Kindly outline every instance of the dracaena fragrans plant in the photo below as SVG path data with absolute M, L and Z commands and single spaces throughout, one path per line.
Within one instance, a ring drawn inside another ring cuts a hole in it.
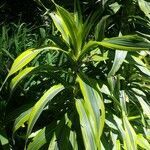
M 13 128 L 13 139 L 15 137 L 24 124 L 26 128 L 25 142 L 25 149 L 62 149 L 66 150 L 71 149 L 85 149 L 89 150 L 112 149 L 118 150 L 120 149 L 135 150 L 139 148 L 149 149 L 149 142 L 150 138 L 148 129 L 150 116 L 150 107 L 148 103 L 149 87 L 149 81 L 150 73 L 147 59 L 148 51 L 150 47 L 150 42 L 146 39 L 136 35 L 130 35 L 122 36 L 121 31 L 119 37 L 106 38 L 102 39 L 105 31 L 106 20 L 110 17 L 106 15 L 98 22 L 97 12 L 93 14 L 84 20 L 81 14 L 80 8 L 78 3 L 76 4 L 78 11 L 71 13 L 65 9 L 54 3 L 56 7 L 56 11 L 49 14 L 57 30 L 56 36 L 52 38 L 51 46 L 37 49 L 28 49 L 16 58 L 6 78 L 7 79 L 13 77 L 10 83 L 11 97 L 22 81 L 27 78 L 31 82 L 25 83 L 26 91 L 30 91 L 34 84 L 42 86 L 43 95 L 35 95 L 35 100 L 31 107 L 22 112 L 15 120 Z M 36 63 L 40 58 L 50 53 L 56 59 L 52 62 Z M 49 113 L 50 117 L 42 117 L 45 113 Z M 95 33 L 91 32 L 95 26 Z M 53 55 L 56 51 L 57 55 Z M 37 75 L 40 79 L 36 79 Z

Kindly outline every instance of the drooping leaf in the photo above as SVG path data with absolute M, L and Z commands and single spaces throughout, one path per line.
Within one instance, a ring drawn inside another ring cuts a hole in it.
M 136 143 L 137 137 L 135 136 L 137 136 L 133 128 L 127 118 L 124 114 L 123 112 L 123 123 L 125 131 L 124 144 L 125 149 L 130 150 L 136 150 L 137 148 L 137 141 Z
M 27 150 L 32 150 L 37 149 L 37 150 L 41 148 L 41 147 L 47 143 L 48 145 L 48 143 L 52 138 L 53 133 L 54 135 L 54 131 L 56 127 L 56 123 L 52 123 L 47 127 L 45 127 L 42 129 L 41 130 L 33 139 L 32 142 L 29 143 Z
M 61 51 L 66 54 L 68 54 L 67 52 L 57 47 L 43 47 L 45 48 L 35 49 L 29 49 L 24 52 L 15 59 L 13 64 L 12 65 L 12 66 L 9 72 L 2 85 L 0 88 L 0 92 L 1 91 L 8 78 L 12 75 L 20 70 L 24 67 L 36 57 L 40 52 L 50 50 Z
M 60 84 L 59 85 L 55 85 L 48 90 L 40 99 L 34 106 L 32 109 L 32 111 L 31 111 L 28 123 L 27 135 L 27 139 L 30 134 L 32 130 L 34 125 L 42 112 L 46 104 L 55 96 L 64 89 L 64 86 Z
M 26 75 L 30 73 L 32 70 L 36 68 L 37 67 L 30 67 L 26 68 L 23 70 L 16 76 L 12 79 L 10 85 L 11 93 L 12 93 L 19 82 L 25 77 L 26 77 Z
M 21 69 L 36 57 L 38 53 L 39 54 L 41 51 L 41 49 L 38 50 L 30 49 L 28 50 L 27 50 L 17 57 L 14 62 L 9 72 L 8 77 L 15 73 Z
M 71 126 L 70 125 L 71 123 L 68 117 L 67 118 L 67 114 L 66 114 L 60 119 L 62 120 L 56 121 L 56 120 L 49 125 L 45 127 L 34 137 L 32 142 L 30 142 L 27 149 L 30 150 L 38 149 L 42 149 L 44 147 L 46 149 L 60 149 L 64 150 L 68 149 L 73 150 L 77 150 L 78 148 L 76 136 L 76 134 L 75 132 L 71 130 Z
M 25 122 L 27 122 L 27 121 L 29 118 L 29 116 L 31 112 L 31 108 L 27 110 L 20 114 L 15 120 L 13 128 L 13 134 L 21 127 L 23 127 Z
M 150 119 L 150 106 L 145 102 L 147 101 L 143 101 L 145 100 L 140 96 L 135 95 L 135 96 L 139 102 L 143 110 L 143 114 Z
M 108 77 L 111 76 L 116 75 L 114 74 L 118 71 L 125 59 L 127 54 L 127 51 L 123 51 L 117 50 L 115 52 L 115 57 L 112 68 L 111 69 L 108 75 Z
M 105 111 L 104 107 L 103 100 L 99 91 L 98 86 L 99 85 L 94 85 L 93 82 L 90 81 L 86 78 L 80 78 L 78 75 L 78 80 L 84 100 L 77 100 L 76 103 L 76 107 L 79 114 L 81 126 L 82 126 L 81 128 L 84 141 L 85 147 L 90 149 L 100 149 L 101 145 L 100 144 L 100 138 L 102 134 L 104 126 L 105 115 Z M 100 112 L 101 109 L 101 114 Z
M 150 48 L 150 42 L 147 40 L 139 36 L 135 35 L 129 35 L 127 36 L 116 37 L 110 38 L 106 38 L 100 42 L 94 41 L 90 41 L 86 44 L 84 46 L 81 53 L 80 54 L 78 58 L 78 60 L 82 59 L 84 55 L 93 50 L 98 46 L 103 46 L 107 48 L 123 50 L 128 51 L 132 51 L 145 50 L 149 50 Z

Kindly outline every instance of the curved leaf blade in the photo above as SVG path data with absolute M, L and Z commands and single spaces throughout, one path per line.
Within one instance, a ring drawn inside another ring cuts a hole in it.
M 139 36 L 135 35 L 128 35 L 126 36 L 116 37 L 105 39 L 99 43 L 101 45 L 108 48 L 114 49 L 125 50 L 130 51 L 145 50 L 149 50 L 150 48 L 150 42 L 147 40 Z
M 123 115 L 123 124 L 125 129 L 125 133 L 124 142 L 125 149 L 130 150 L 136 150 L 137 148 L 137 142 L 136 141 L 137 137 L 136 139 L 137 136 L 133 128 L 125 115 Z
M 40 99 L 34 106 L 30 114 L 28 125 L 27 134 L 26 133 L 27 137 L 28 138 L 32 130 L 34 125 L 39 117 L 43 110 L 43 109 L 48 102 L 55 96 L 64 89 L 64 86 L 60 84 L 56 85 L 55 85 L 48 90 Z
M 41 52 L 41 50 L 38 50 L 31 49 L 27 50 L 17 57 L 14 62 L 9 72 L 8 76 L 11 76 L 12 75 L 21 69 L 36 57 L 39 52 Z
M 150 2 L 143 0 L 138 0 L 138 2 L 140 9 L 144 12 L 146 16 L 150 19 Z
M 141 147 L 147 150 L 150 150 L 150 145 L 148 141 L 143 137 L 144 136 L 140 134 L 138 135 L 137 136 L 137 144 Z
M 21 126 L 25 125 L 24 124 L 29 118 L 30 113 L 32 109 L 31 108 L 27 110 L 20 114 L 15 120 L 13 128 L 13 135 Z
M 22 79 L 26 77 L 26 75 L 28 75 L 31 71 L 35 69 L 37 67 L 30 67 L 26 68 L 23 70 L 16 76 L 12 79 L 10 85 L 11 93 L 12 93 L 18 84 Z
M 81 128 L 84 140 L 85 147 L 90 149 L 91 146 L 91 149 L 100 149 L 101 145 L 100 142 L 100 138 L 103 131 L 105 118 L 105 110 L 103 100 L 99 91 L 100 91 L 98 85 L 92 81 L 91 81 L 84 76 L 84 78 L 78 76 L 78 80 L 80 87 L 81 91 L 83 95 L 84 100 L 77 100 L 76 103 L 76 107 L 79 114 L 81 125 L 82 126 Z M 101 109 L 101 113 L 100 111 Z
M 117 50 L 115 52 L 115 57 L 112 68 L 111 69 L 109 73 L 108 72 L 108 77 L 111 76 L 115 75 L 115 74 L 119 69 L 126 57 L 127 53 L 127 51 L 123 51 Z

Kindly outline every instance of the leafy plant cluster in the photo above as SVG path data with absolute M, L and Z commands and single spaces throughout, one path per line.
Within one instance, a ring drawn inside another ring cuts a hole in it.
M 54 2 L 56 10 L 52 13 L 44 6 L 46 10 L 46 15 L 51 17 L 53 23 L 51 27 L 51 34 L 47 39 L 48 42 L 44 45 L 37 45 L 36 48 L 29 48 L 19 55 L 14 61 L 1 87 L 1 91 L 10 90 L 9 98 L 5 101 L 6 105 L 3 111 L 3 115 L 1 131 L 1 147 L 6 148 L 10 147 L 13 149 L 53 149 L 68 150 L 72 149 L 101 150 L 109 149 L 118 150 L 123 149 L 127 150 L 146 149 L 150 149 L 150 103 L 149 99 L 150 95 L 150 43 L 149 39 L 150 19 L 149 13 L 150 7 L 150 2 L 143 0 L 112 1 L 103 0 L 101 1 L 92 1 L 92 5 L 94 9 L 90 9 L 91 2 L 74 1 L 74 11 L 69 11 L 61 6 Z

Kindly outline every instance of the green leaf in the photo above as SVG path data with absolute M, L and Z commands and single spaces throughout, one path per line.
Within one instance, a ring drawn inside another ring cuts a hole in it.
M 40 149 L 44 147 L 46 149 L 52 149 L 52 150 L 56 148 L 64 150 L 70 149 L 68 150 L 77 150 L 78 148 L 76 136 L 76 134 L 75 132 L 71 130 L 70 121 L 66 113 L 61 119 L 60 121 L 55 120 L 54 122 L 50 123 L 51 124 L 45 127 L 34 137 L 32 142 L 30 142 L 27 149 L 29 150 Z
M 125 131 L 124 144 L 125 149 L 130 150 L 136 150 L 137 149 L 137 145 L 136 141 L 137 139 L 136 138 L 136 134 L 133 128 L 128 120 L 128 119 L 123 112 L 123 123 Z
M 100 149 L 101 145 L 100 144 L 100 138 L 102 134 L 104 126 L 105 114 L 105 110 L 103 100 L 100 93 L 98 85 L 84 76 L 85 77 L 79 77 L 78 75 L 78 80 L 80 87 L 81 91 L 83 95 L 84 100 L 77 100 L 76 103 L 76 107 L 79 114 L 80 119 L 81 127 L 84 143 L 86 148 L 91 149 Z M 100 112 L 101 109 L 101 114 Z
M 33 141 L 29 143 L 27 150 L 33 150 L 37 149 L 38 150 L 39 149 L 49 141 L 51 140 L 54 133 L 54 131 L 56 127 L 56 123 L 51 123 L 48 127 L 44 127 L 33 139 Z
M 112 68 L 111 69 L 109 73 L 108 74 L 108 78 L 110 76 L 114 76 L 115 74 L 120 68 L 126 57 L 127 53 L 127 51 L 123 51 L 117 50 L 115 52 L 115 57 Z
M 110 132 L 111 137 L 113 144 L 113 146 L 112 150 L 121 150 L 121 147 L 120 142 L 121 141 L 117 140 L 118 135 L 112 132 Z
M 137 137 L 137 143 L 140 147 L 145 149 L 146 150 L 150 150 L 150 145 L 148 141 L 144 138 L 142 134 L 138 134 Z
M 135 66 L 144 74 L 150 77 L 150 71 L 146 65 L 147 64 L 143 64 L 145 63 L 139 58 L 134 56 L 132 56 L 133 60 L 136 62 Z
M 135 95 L 141 106 L 143 110 L 143 114 L 150 119 L 150 107 L 142 97 L 140 96 Z
M 55 96 L 64 89 L 64 86 L 60 84 L 56 85 L 55 85 L 48 90 L 40 99 L 34 106 L 32 109 L 32 111 L 31 111 L 28 123 L 27 135 L 27 139 L 28 138 L 32 130 L 34 125 L 42 112 L 47 103 Z
M 148 68 L 138 65 L 135 66 L 144 74 L 150 77 L 150 70 Z
M 82 50 L 82 51 L 78 57 L 78 61 L 82 60 L 82 59 L 85 55 L 86 54 L 91 51 L 95 49 L 93 48 L 96 48 L 98 45 L 97 41 L 89 41 L 89 42 L 85 44 Z
M 106 38 L 100 42 L 94 41 L 90 41 L 86 44 L 84 46 L 82 50 L 82 51 L 78 57 L 78 60 L 81 60 L 85 55 L 86 54 L 91 51 L 92 51 L 93 49 L 94 51 L 97 46 L 103 46 L 107 48 L 123 50 L 128 51 L 146 50 L 149 50 L 150 48 L 150 42 L 147 40 L 139 36 L 135 35 L 127 35 L 129 36 L 125 36 L 109 38 L 106 39 Z M 125 53 L 124 54 L 125 56 Z
M 138 0 L 138 2 L 140 9 L 144 12 L 146 16 L 150 19 L 150 2 L 149 2 L 145 0 Z
M 25 122 L 27 122 L 28 118 L 29 120 L 29 116 L 30 114 L 32 109 L 31 108 L 27 110 L 20 114 L 15 120 L 13 128 L 13 134 L 21 127 L 23 127 Z
M 147 40 L 139 36 L 135 35 L 128 35 L 126 36 L 116 37 L 105 39 L 99 43 L 101 45 L 108 48 L 115 49 L 130 51 L 145 50 L 149 50 L 150 48 L 150 42 Z
M 109 17 L 109 15 L 107 15 L 103 17 L 102 18 L 97 25 L 95 31 L 95 39 L 96 41 L 100 41 L 103 40 L 105 31 L 106 23 L 106 21 Z
M 114 13 L 118 12 L 118 11 L 121 7 L 122 6 L 117 3 L 119 2 L 116 2 L 108 6 L 113 10 Z
M 63 21 L 61 17 L 56 13 L 50 13 L 50 15 L 55 25 L 59 32 L 60 30 L 61 33 L 63 38 L 66 42 L 67 43 L 69 44 L 69 36 L 67 32 L 68 31 L 64 29 L 68 28 L 64 25 L 66 24 L 63 24 L 62 20 Z
M 0 129 L 0 148 L 2 148 L 4 150 L 9 150 L 10 149 L 9 144 L 8 138 L 4 130 Z
M 30 49 L 28 50 L 27 50 L 17 57 L 12 65 L 12 66 L 9 72 L 8 77 L 15 73 L 21 69 L 25 66 L 37 56 L 37 54 L 39 54 L 40 53 L 42 49 L 36 49 L 38 50 Z
M 10 85 L 11 93 L 12 93 L 20 81 L 28 75 L 32 70 L 36 68 L 37 67 L 29 67 L 27 68 L 26 68 L 23 70 L 16 76 L 12 79 Z
M 57 11 L 57 15 L 55 12 L 54 16 L 53 13 L 51 16 L 57 28 L 61 33 L 64 38 L 64 40 L 68 40 L 66 41 L 69 45 L 70 39 L 71 41 L 71 45 L 73 46 L 74 54 L 75 54 L 79 53 L 76 51 L 78 51 L 77 38 L 78 29 L 77 29 L 73 15 L 67 11 L 67 10 L 62 7 L 61 7 L 55 3 L 55 4 Z M 57 19 L 56 17 L 57 16 Z
M 57 47 L 43 47 L 45 48 L 35 49 L 29 49 L 24 52 L 15 59 L 13 64 L 12 65 L 12 66 L 8 74 L 1 87 L 0 86 L 0 91 L 1 91 L 8 78 L 15 73 L 20 70 L 24 67 L 36 57 L 40 52 L 50 50 L 60 51 L 68 55 L 69 54 L 65 51 Z
M 124 90 L 121 90 L 120 92 L 120 96 L 119 97 L 122 110 L 123 111 L 127 114 L 127 108 L 126 103 L 128 98 Z

